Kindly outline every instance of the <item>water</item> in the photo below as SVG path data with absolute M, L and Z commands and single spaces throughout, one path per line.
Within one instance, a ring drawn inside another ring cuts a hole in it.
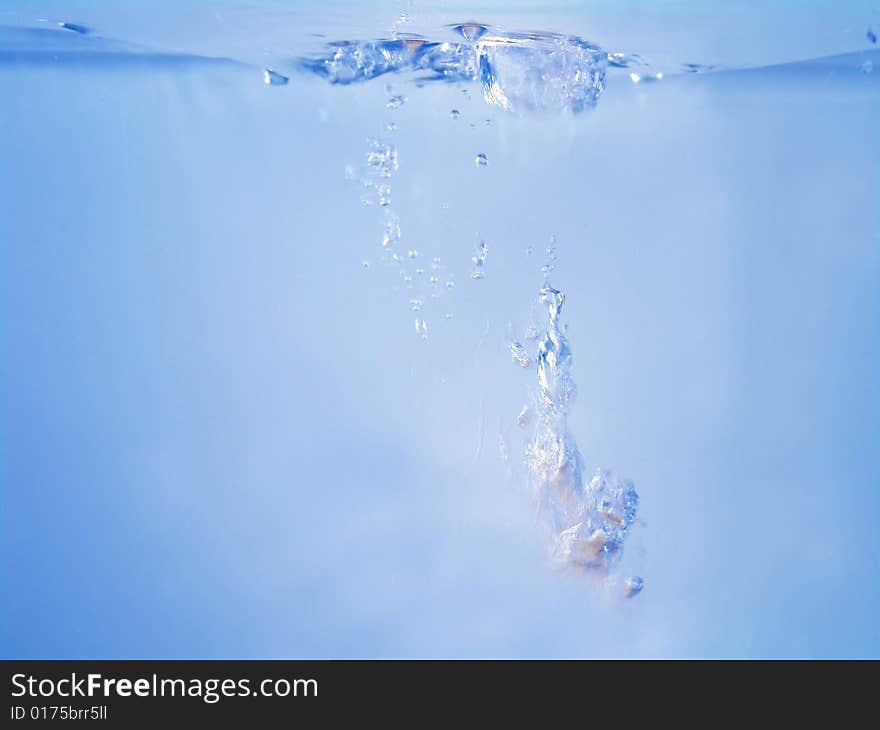
M 378 4 L 370 7 L 186 2 L 157 15 L 148 4 L 7 3 L 0 13 L 0 271 L 2 376 L 3 594 L 2 649 L 16 656 L 878 656 L 878 543 L 880 242 L 877 47 L 870 34 L 880 21 L 870 3 L 742 6 L 702 4 L 559 7 Z

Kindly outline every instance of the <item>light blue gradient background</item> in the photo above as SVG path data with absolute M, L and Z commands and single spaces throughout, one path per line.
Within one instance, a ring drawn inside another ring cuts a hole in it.
M 0 652 L 6 657 L 880 656 L 880 417 L 880 76 L 803 68 L 684 77 L 641 88 L 616 75 L 596 111 L 577 120 L 505 118 L 451 88 L 405 88 L 410 101 L 392 116 L 384 108 L 382 82 L 341 90 L 293 73 L 288 87 L 263 86 L 259 68 L 320 47 L 310 32 L 367 37 L 384 34 L 401 7 L 251 3 L 139 4 L 6 2 L 0 26 L 34 25 L 37 18 L 85 23 L 101 35 L 162 50 L 239 59 L 244 64 L 0 64 L 0 539 L 2 546 Z M 571 424 L 588 465 L 612 467 L 635 480 L 643 502 L 626 561 L 647 580 L 644 594 L 629 602 L 605 595 L 588 581 L 551 571 L 529 509 L 496 456 L 498 425 L 509 436 L 533 374 L 514 367 L 504 349 L 509 322 L 524 325 L 540 280 L 540 251 L 554 233 L 561 260 L 553 283 L 564 291 L 580 395 Z M 409 10 L 426 27 L 467 18 L 581 33 L 606 47 L 678 60 L 752 67 L 867 49 L 864 30 L 880 21 L 873 3 L 528 3 L 492 7 Z M 382 219 L 342 174 L 390 117 L 397 121 L 401 168 L 392 182 L 407 244 L 450 265 L 458 285 L 430 314 L 431 338 L 421 343 L 394 273 L 377 262 Z M 478 230 L 491 246 L 484 282 L 466 277 Z M 490 156 L 485 170 L 472 164 L 477 151 Z

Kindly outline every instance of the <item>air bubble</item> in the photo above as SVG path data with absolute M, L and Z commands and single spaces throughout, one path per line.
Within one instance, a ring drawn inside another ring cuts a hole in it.
M 382 242 L 382 246 L 385 248 L 392 246 L 400 240 L 401 232 L 399 220 L 394 212 L 386 211 L 388 214 L 386 217 L 385 229 Z
M 488 247 L 485 241 L 481 240 L 478 245 L 476 253 L 472 258 L 473 266 L 471 277 L 474 279 L 483 279 L 485 276 L 484 266 L 488 255 Z
M 528 354 L 523 344 L 516 340 L 512 340 L 509 344 L 509 350 L 513 360 L 523 368 L 528 368 L 532 366 L 532 361 Z
M 626 597 L 633 597 L 641 592 L 644 587 L 644 581 L 642 577 L 638 576 L 631 576 L 626 579 L 624 583 L 624 593 Z
M 379 184 L 376 188 L 377 199 L 378 203 L 381 207 L 388 207 L 391 203 L 391 188 L 389 184 Z
M 372 138 L 369 142 L 369 150 L 367 154 L 367 164 L 368 168 L 381 177 L 391 177 L 392 173 L 398 170 L 398 159 L 397 150 L 394 146 Z
M 554 270 L 558 259 L 556 248 L 556 241 L 555 236 L 551 238 L 551 243 L 545 250 L 545 261 L 541 268 L 541 271 L 544 275 L 546 281 Z

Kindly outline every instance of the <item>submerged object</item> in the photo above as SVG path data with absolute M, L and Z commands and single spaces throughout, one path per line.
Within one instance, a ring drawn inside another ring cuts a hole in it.
M 553 558 L 560 563 L 590 569 L 609 569 L 621 553 L 628 530 L 635 520 L 640 498 L 632 482 L 620 479 L 614 471 L 600 470 L 585 485 L 583 475 L 583 458 L 567 424 L 569 409 L 576 395 L 576 386 L 571 373 L 571 350 L 560 323 L 560 316 L 565 300 L 564 294 L 548 285 L 541 290 L 541 300 L 547 305 L 549 320 L 547 332 L 540 342 L 537 359 L 538 383 L 534 437 L 528 447 L 526 456 L 531 486 L 539 518 L 550 533 Z

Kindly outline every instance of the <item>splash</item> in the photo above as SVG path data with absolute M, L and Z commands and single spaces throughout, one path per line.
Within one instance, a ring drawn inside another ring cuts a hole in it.
M 595 45 L 576 36 L 547 33 L 494 33 L 481 37 L 474 46 L 478 61 L 479 77 L 485 101 L 491 105 L 509 111 L 568 111 L 578 113 L 594 106 L 604 89 L 607 60 L 607 53 Z
M 631 482 L 622 480 L 612 471 L 599 471 L 585 484 L 583 458 L 567 424 L 570 407 L 578 392 L 572 374 L 572 354 L 559 319 L 566 296 L 548 284 L 540 291 L 540 299 L 547 307 L 549 318 L 547 331 L 539 343 L 536 361 L 538 386 L 534 407 L 534 435 L 527 448 L 526 460 L 539 520 L 550 533 L 553 558 L 561 564 L 594 570 L 609 570 L 621 555 L 628 530 L 635 520 L 640 497 Z
M 389 74 L 410 71 L 424 72 L 424 80 L 469 81 L 477 79 L 476 57 L 471 44 L 458 42 L 431 42 L 416 35 L 385 40 L 365 41 L 340 41 L 328 45 L 328 53 L 317 58 L 300 60 L 302 67 L 324 78 L 333 85 L 345 85 L 367 81 Z
M 544 32 L 507 32 L 477 23 L 450 26 L 457 38 L 447 41 L 431 41 L 420 36 L 412 36 L 370 41 L 344 41 L 331 44 L 326 55 L 300 61 L 302 67 L 338 86 L 362 82 L 388 74 L 411 72 L 418 74 L 418 81 L 479 82 L 484 100 L 490 105 L 509 111 L 580 112 L 595 105 L 604 88 L 609 55 L 598 46 L 576 36 Z

